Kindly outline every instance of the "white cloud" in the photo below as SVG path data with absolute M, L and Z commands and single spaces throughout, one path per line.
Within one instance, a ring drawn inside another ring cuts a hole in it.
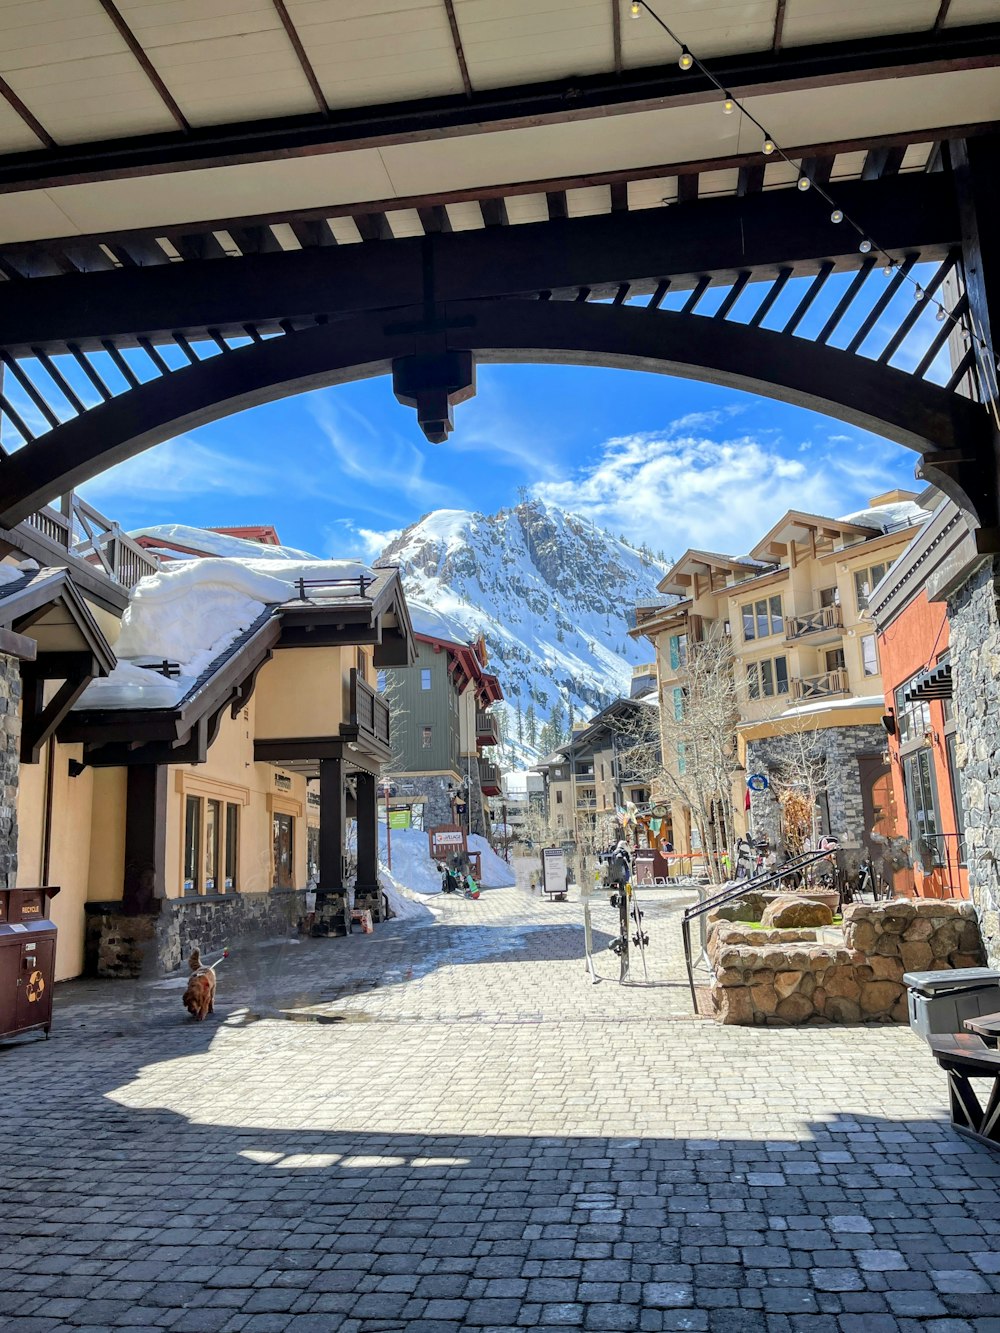
M 864 505 L 874 493 L 899 484 L 900 448 L 869 437 L 858 438 L 850 452 L 841 445 L 827 453 L 816 450 L 809 460 L 784 454 L 779 446 L 748 435 L 719 442 L 693 433 L 676 436 L 670 426 L 664 432 L 636 434 L 607 440 L 598 458 L 565 480 L 537 482 L 531 490 L 537 497 L 582 514 L 606 528 L 676 556 L 689 546 L 742 554 L 787 510 L 793 508 L 835 516 Z
M 126 460 L 87 482 L 79 489 L 93 502 L 106 503 L 110 500 L 132 499 L 172 501 L 175 497 L 209 493 L 237 496 L 271 495 L 278 484 L 287 485 L 287 474 L 269 466 L 262 465 L 207 446 L 188 436 L 180 436 Z

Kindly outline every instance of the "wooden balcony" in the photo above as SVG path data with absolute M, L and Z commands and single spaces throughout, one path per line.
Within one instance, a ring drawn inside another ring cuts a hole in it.
M 481 710 L 476 710 L 476 740 L 479 747 L 498 745 L 500 740 L 498 718 L 492 713 Z
M 501 795 L 502 790 L 500 770 L 498 766 L 480 758 L 479 760 L 480 782 L 481 789 L 484 795 L 493 796 Z
M 794 678 L 792 682 L 793 698 L 801 701 L 816 700 L 848 693 L 848 679 L 846 669 L 836 669 L 811 676 Z
M 842 612 L 840 606 L 827 606 L 805 614 L 787 618 L 787 638 L 791 640 L 813 635 L 819 635 L 830 631 L 839 632 L 843 627 Z
M 357 729 L 359 736 L 371 738 L 388 749 L 390 742 L 390 710 L 385 702 L 358 674 L 357 669 L 352 669 L 350 677 L 350 706 L 351 726 Z
M 63 497 L 58 508 L 46 506 L 28 517 L 5 538 L 5 543 L 21 549 L 44 564 L 62 563 L 81 571 L 89 569 L 104 577 L 125 591 L 130 591 L 141 578 L 156 572 L 159 562 L 156 556 L 145 550 L 124 533 L 116 522 L 107 518 L 75 493 Z

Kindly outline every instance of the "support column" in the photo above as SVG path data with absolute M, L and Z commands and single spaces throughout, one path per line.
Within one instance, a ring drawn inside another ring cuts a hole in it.
M 20 727 L 19 702 L 21 695 L 21 683 L 18 657 L 0 652 L 0 888 L 14 887 L 16 883 L 18 830 L 17 809 L 20 759 Z
M 381 889 L 378 878 L 378 838 L 376 781 L 375 775 L 359 770 L 355 776 L 356 785 L 357 829 L 357 878 L 355 888 L 355 907 L 370 910 L 374 921 L 384 920 Z
M 350 934 L 350 903 L 344 876 L 347 819 L 344 758 L 337 757 L 320 760 L 319 880 L 317 885 L 316 918 L 312 933 L 317 935 Z
M 166 765 L 140 764 L 127 768 L 126 816 L 122 910 L 127 916 L 155 913 L 166 896 L 165 871 L 168 769 Z

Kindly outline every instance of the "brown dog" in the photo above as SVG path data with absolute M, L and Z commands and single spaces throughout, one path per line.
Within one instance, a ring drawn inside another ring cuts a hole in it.
M 214 1012 L 214 999 L 216 988 L 216 975 L 213 965 L 202 965 L 200 951 L 196 947 L 188 959 L 192 974 L 183 996 L 183 1005 L 196 1020 L 201 1021 L 210 1013 Z

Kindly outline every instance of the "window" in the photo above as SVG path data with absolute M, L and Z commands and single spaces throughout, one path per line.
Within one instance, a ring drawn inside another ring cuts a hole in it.
M 819 604 L 821 608 L 827 608 L 838 607 L 840 604 L 840 595 L 838 586 L 822 589 L 819 594 Z
M 201 841 L 201 799 L 194 796 L 187 796 L 185 804 L 184 869 L 183 890 L 185 894 L 199 893 L 199 856 Z
M 755 700 L 766 697 L 789 694 L 789 683 L 786 657 L 782 656 L 746 665 L 748 698 Z
M 222 804 L 219 800 L 209 799 L 205 803 L 204 874 L 204 887 L 206 893 L 216 893 L 218 880 L 221 824 L 222 820 Z
M 556 792 L 556 805 L 563 804 L 563 792 L 560 790 Z
M 781 595 L 777 595 L 743 605 L 741 610 L 744 641 L 749 641 L 775 634 L 784 633 L 784 624 Z
M 432 748 L 433 738 L 433 728 L 429 725 L 421 726 L 421 748 L 428 749 Z
M 380 669 L 377 673 L 376 688 L 378 693 L 384 693 L 387 685 L 387 674 L 384 669 Z
M 841 671 L 845 669 L 845 660 L 844 653 L 842 648 L 836 648 L 825 651 L 825 670 L 828 672 Z
M 294 816 L 276 811 L 273 815 L 273 840 L 274 888 L 289 889 L 294 887 Z
M 910 840 L 914 860 L 927 867 L 942 865 L 939 815 L 933 769 L 932 752 L 927 748 L 922 747 L 903 757 L 903 772 Z
M 363 649 L 358 647 L 356 651 L 356 666 L 358 677 L 363 681 L 367 683 L 367 660 L 366 655 Z
M 234 803 L 227 803 L 226 808 L 225 852 L 225 874 L 224 889 L 228 891 L 236 889 L 238 881 L 239 841 L 239 823 L 240 807 Z
M 900 744 L 904 745 L 913 741 L 921 741 L 931 725 L 929 708 L 926 702 L 918 701 L 906 701 L 904 697 L 906 690 L 912 682 L 912 678 L 896 689 L 894 698 L 897 729 Z
M 866 677 L 879 675 L 879 665 L 875 635 L 862 635 L 861 642 L 863 672 Z
M 946 734 L 945 742 L 951 789 L 952 803 L 955 814 L 957 839 L 957 857 L 959 864 L 963 866 L 967 865 L 965 846 L 964 810 L 957 782 L 958 770 L 956 752 L 956 734 L 954 729 Z M 953 845 L 956 839 L 951 839 Z
M 861 613 L 867 610 L 872 589 L 879 583 L 885 574 L 887 566 L 885 562 L 874 565 L 867 569 L 854 571 L 855 590 L 858 612 Z
M 678 687 L 672 690 L 674 715 L 676 721 L 682 720 L 684 715 L 684 693 L 683 689 Z
M 431 670 L 428 668 L 421 668 L 421 690 L 431 690 Z
M 605 779 L 605 765 L 602 760 L 600 767 L 600 772 L 601 780 L 604 781 Z
M 687 649 L 687 634 L 682 634 L 669 636 L 669 646 L 670 666 L 674 671 L 686 665 Z
M 315 826 L 307 826 L 307 877 L 313 881 L 318 881 L 319 877 L 319 828 Z

